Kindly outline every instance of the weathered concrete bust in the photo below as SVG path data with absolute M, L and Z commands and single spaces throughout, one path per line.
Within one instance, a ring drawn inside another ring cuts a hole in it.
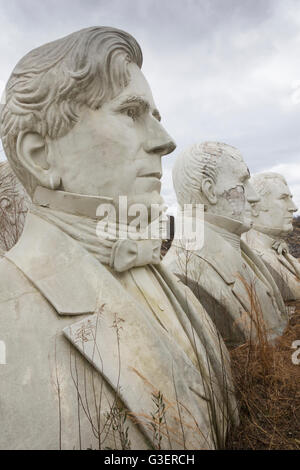
M 205 209 L 204 216 L 204 243 L 202 248 L 195 250 L 186 250 L 175 242 L 164 259 L 164 264 L 189 286 L 201 301 L 229 345 L 240 343 L 259 334 L 263 334 L 270 338 L 282 333 L 286 320 L 283 301 L 275 283 L 264 265 L 241 239 L 241 234 L 250 228 L 251 222 L 246 215 L 246 205 L 258 202 L 259 198 L 249 181 L 250 173 L 239 151 L 235 148 L 223 143 L 213 142 L 206 142 L 193 146 L 177 157 L 173 170 L 173 180 L 179 206 L 183 208 L 184 204 L 203 204 Z
M 259 198 L 249 183 L 250 174 L 241 154 L 237 149 L 227 144 L 215 142 L 205 142 L 193 146 L 177 157 L 173 170 L 173 180 L 178 202 L 181 207 L 185 204 L 194 203 L 198 204 L 201 203 L 205 205 L 208 213 L 226 217 L 231 220 L 243 223 L 249 223 L 245 217 L 245 208 L 246 200 L 256 202 Z
M 253 223 L 253 228 L 245 236 L 245 240 L 251 247 L 262 259 L 265 263 L 273 276 L 280 290 L 284 300 L 295 300 L 300 299 L 300 262 L 290 254 L 286 242 L 281 238 L 293 230 L 292 219 L 293 221 L 293 213 L 297 211 L 297 207 L 293 201 L 290 190 L 284 177 L 277 173 L 267 172 L 252 176 L 251 181 L 256 190 L 260 196 L 260 203 L 253 204 L 251 212 Z
M 15 176 L 7 162 L 0 162 L 0 249 L 2 253 L 8 250 L 14 246 L 18 240 L 22 232 L 27 211 L 28 202 L 28 197 L 25 192 L 24 189 Z
M 133 238 L 120 236 L 130 227 L 119 215 L 113 220 L 113 211 L 99 215 L 104 203 L 118 212 L 121 196 L 126 198 L 129 217 L 133 202 L 146 207 L 147 223 L 160 219 L 162 199 L 160 195 L 161 157 L 175 149 L 175 144 L 160 123 L 160 116 L 147 81 L 141 71 L 142 53 L 135 39 L 123 31 L 106 27 L 93 27 L 77 32 L 30 52 L 17 65 L 6 87 L 6 101 L 1 118 L 2 140 L 8 160 L 33 200 L 22 236 L 17 245 L 5 255 L 0 264 L 0 340 L 6 343 L 7 365 L 0 368 L 1 429 L 0 448 L 53 449 L 102 448 L 214 448 L 223 446 L 229 421 L 236 421 L 237 416 L 227 351 L 207 313 L 197 300 L 160 262 L 160 239 L 142 239 L 138 230 Z M 152 216 L 152 203 L 159 205 L 158 214 Z M 106 223 L 106 232 L 99 228 L 99 220 Z

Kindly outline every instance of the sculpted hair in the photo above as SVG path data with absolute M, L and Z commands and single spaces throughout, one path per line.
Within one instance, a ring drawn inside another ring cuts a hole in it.
M 204 177 L 211 178 L 216 183 L 219 168 L 222 156 L 226 156 L 241 160 L 241 154 L 237 149 L 224 143 L 214 142 L 203 142 L 205 143 L 195 144 L 177 156 L 173 169 L 173 181 L 178 203 L 182 208 L 184 204 L 205 203 L 201 190 L 201 182 Z
M 117 96 L 128 84 L 130 80 L 128 64 L 134 61 L 141 69 L 142 63 L 142 52 L 136 40 L 126 32 L 108 27 L 91 27 L 74 33 L 33 50 L 21 59 L 13 71 L 5 89 L 6 101 L 2 108 L 0 119 L 0 133 L 6 155 L 14 171 L 29 193 L 33 193 L 37 183 L 34 177 L 26 171 L 16 154 L 16 144 L 18 133 L 23 130 L 39 133 L 41 136 L 55 139 L 66 135 L 72 128 L 78 120 L 81 107 L 85 106 L 94 110 L 99 109 L 103 103 Z
M 20 194 L 24 198 L 24 190 L 23 188 L 17 179 L 10 166 L 8 162 L 0 162 L 0 196 L 5 195 L 12 197 L 16 197 Z
M 287 183 L 285 179 L 281 174 L 273 172 L 264 172 L 266 173 L 261 173 L 253 175 L 251 178 L 251 182 L 257 193 L 261 196 L 266 196 L 271 193 L 271 190 L 270 181 L 278 180 L 282 182 L 286 185 L 287 185 Z

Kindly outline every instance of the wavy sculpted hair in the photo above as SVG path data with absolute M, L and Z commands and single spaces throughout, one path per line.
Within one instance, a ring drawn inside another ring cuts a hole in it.
M 54 139 L 61 137 L 67 134 L 79 119 L 80 107 L 85 106 L 93 110 L 99 109 L 103 103 L 115 98 L 128 84 L 130 80 L 128 65 L 132 61 L 141 68 L 143 59 L 140 47 L 136 40 L 126 32 L 108 27 L 93 27 L 84 29 L 52 42 L 33 50 L 23 57 L 16 66 L 11 75 L 5 89 L 6 101 L 2 109 L 0 119 L 0 133 L 6 155 L 14 171 L 27 190 L 29 194 L 33 194 L 37 182 L 33 175 L 29 174 L 17 156 L 16 147 L 17 138 L 20 131 L 25 130 L 38 133 L 42 136 Z
M 281 174 L 273 172 L 266 172 L 262 173 L 256 174 L 251 177 L 251 182 L 257 193 L 261 196 L 266 196 L 271 193 L 271 187 L 270 182 L 277 180 L 281 181 L 283 184 L 287 185 L 287 183 L 285 179 Z
M 173 182 L 179 206 L 183 208 L 184 204 L 206 203 L 202 196 L 201 185 L 202 179 L 205 177 L 211 178 L 214 183 L 216 183 L 219 167 L 220 169 L 221 157 L 227 156 L 237 160 L 243 159 L 240 153 L 236 148 L 224 143 L 214 142 L 204 142 L 199 144 L 195 144 L 177 156 L 176 161 L 173 167 Z

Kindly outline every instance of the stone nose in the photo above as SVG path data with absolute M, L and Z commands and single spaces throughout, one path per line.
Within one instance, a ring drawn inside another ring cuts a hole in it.
M 292 199 L 291 201 L 291 205 L 289 209 L 289 211 L 293 213 L 298 211 L 298 208 Z
M 151 117 L 148 128 L 148 132 L 146 141 L 144 145 L 144 150 L 148 153 L 154 153 L 163 156 L 168 154 L 175 150 L 176 146 L 174 141 L 167 132 L 161 124 L 153 117 Z
M 260 201 L 260 197 L 256 191 L 253 186 L 250 182 L 247 182 L 245 190 L 246 190 L 246 194 L 247 200 L 250 204 L 254 204 L 259 202 Z

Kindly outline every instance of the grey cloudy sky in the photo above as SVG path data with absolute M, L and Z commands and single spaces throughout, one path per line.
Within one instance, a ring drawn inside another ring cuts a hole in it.
M 142 48 L 144 56 L 143 70 L 152 88 L 155 100 L 162 115 L 164 125 L 177 142 L 177 151 L 164 159 L 163 193 L 168 204 L 174 208 L 175 202 L 171 179 L 172 163 L 176 154 L 192 143 L 207 140 L 223 141 L 240 148 L 252 173 L 268 170 L 279 171 L 285 175 L 293 192 L 296 203 L 300 205 L 300 0 L 79 0 L 0 0 L 0 94 L 17 61 L 30 49 L 87 26 L 104 25 L 114 26 L 126 30 L 136 37 Z

